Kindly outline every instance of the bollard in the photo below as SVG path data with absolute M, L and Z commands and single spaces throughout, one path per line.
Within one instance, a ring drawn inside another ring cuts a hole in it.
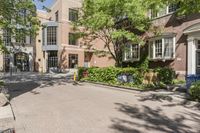
M 76 80 L 76 72 L 74 72 L 74 78 L 73 76 L 74 80 L 73 85 L 77 85 L 78 83 Z
M 74 81 L 76 81 L 76 72 L 74 72 Z

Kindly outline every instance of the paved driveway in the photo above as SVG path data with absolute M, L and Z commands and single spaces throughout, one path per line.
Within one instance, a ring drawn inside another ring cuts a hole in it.
M 11 103 L 15 114 L 16 120 L 15 125 L 16 133 L 200 133 L 200 112 L 198 108 L 192 107 L 181 102 L 180 102 L 178 98 L 172 98 L 165 95 L 161 95 L 151 94 L 154 92 L 145 92 L 129 91 L 86 84 L 80 85 L 73 85 L 60 78 L 44 77 L 32 76 L 32 79 L 28 80 L 25 75 L 23 78 L 19 78 L 21 82 L 10 83 L 8 86 L 12 93 L 12 98 Z

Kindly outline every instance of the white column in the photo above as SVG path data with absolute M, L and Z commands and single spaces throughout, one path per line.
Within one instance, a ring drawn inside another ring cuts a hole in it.
M 188 39 L 188 47 L 187 60 L 187 64 L 188 70 L 187 74 L 196 74 L 196 50 L 195 39 L 191 37 L 189 38 Z

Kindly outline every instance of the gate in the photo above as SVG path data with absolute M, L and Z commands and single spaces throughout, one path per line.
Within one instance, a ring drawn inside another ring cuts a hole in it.
M 58 66 L 58 57 L 49 57 L 48 60 L 48 67 L 47 65 L 49 71 L 50 68 L 57 68 Z

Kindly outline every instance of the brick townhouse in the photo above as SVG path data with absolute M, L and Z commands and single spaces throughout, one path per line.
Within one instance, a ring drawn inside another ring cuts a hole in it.
M 91 48 L 91 50 L 85 49 L 84 45 L 81 41 L 76 39 L 73 29 L 72 22 L 78 20 L 78 13 L 77 8 L 82 7 L 82 0 L 56 0 L 50 8 L 52 12 L 46 12 L 38 10 L 37 14 L 43 26 L 38 33 L 37 37 L 34 41 L 29 37 L 25 38 L 26 45 L 19 50 L 21 51 L 16 51 L 11 56 L 0 54 L 0 66 L 1 70 L 8 70 L 10 61 L 16 67 L 21 66 L 20 71 L 33 71 L 46 72 L 51 68 L 59 67 L 63 70 L 65 69 L 74 68 L 78 66 L 87 67 L 96 66 L 101 67 L 114 66 L 115 62 L 108 56 L 99 58 Z M 126 45 L 131 50 L 124 52 L 124 63 L 130 62 L 134 63 L 139 61 L 144 53 L 148 53 L 148 57 L 150 61 L 150 68 L 161 67 L 171 67 L 176 71 L 177 75 L 182 77 L 188 74 L 200 74 L 200 14 L 194 14 L 186 16 L 181 16 L 177 17 L 174 13 L 177 9 L 177 5 L 173 4 L 168 6 L 159 12 L 150 12 L 148 16 L 152 18 L 153 25 L 161 29 L 161 34 L 155 35 L 151 33 L 144 33 L 147 37 L 145 49 L 141 49 L 140 45 Z M 8 44 L 12 39 L 7 31 L 3 31 L 4 43 L 10 48 Z M 97 39 L 92 43 L 94 44 L 93 48 L 103 50 L 104 48 L 101 41 Z
M 124 53 L 124 62 L 137 62 L 144 53 L 148 53 L 149 61 L 150 59 L 150 65 L 149 63 L 150 68 L 161 67 L 169 67 L 173 68 L 176 72 L 178 77 L 183 77 L 187 74 L 200 74 L 200 14 L 194 14 L 186 16 L 176 16 L 175 13 L 178 7 L 176 4 L 172 4 L 158 12 L 150 11 L 149 16 L 152 20 L 153 25 L 162 31 L 157 35 L 150 33 L 145 33 L 145 36 L 147 36 L 147 43 L 145 48 L 140 49 L 140 46 L 136 45 L 127 45 L 131 49 Z

